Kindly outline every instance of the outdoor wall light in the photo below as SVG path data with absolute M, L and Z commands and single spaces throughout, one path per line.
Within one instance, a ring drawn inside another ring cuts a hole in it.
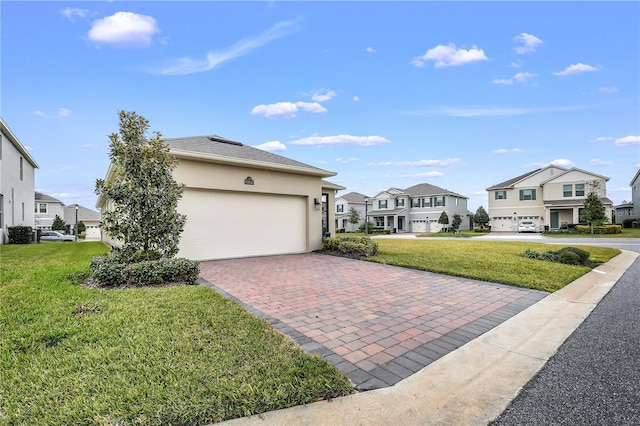
M 314 205 L 317 210 L 319 210 L 321 208 L 321 204 L 318 198 L 314 198 Z

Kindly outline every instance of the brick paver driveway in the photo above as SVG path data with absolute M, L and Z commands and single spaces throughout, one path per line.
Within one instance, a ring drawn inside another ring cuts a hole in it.
M 250 311 L 291 337 L 307 351 L 319 355 L 348 375 L 356 387 L 363 390 L 390 386 L 418 371 L 430 363 L 487 331 L 544 297 L 547 293 L 497 284 L 318 254 L 302 254 L 201 262 L 201 283 L 210 286 L 225 296 L 237 301 Z

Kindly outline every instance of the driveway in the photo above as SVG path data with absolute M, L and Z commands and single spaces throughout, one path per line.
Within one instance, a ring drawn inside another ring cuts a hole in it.
M 303 254 L 201 262 L 201 283 L 238 302 L 250 311 L 293 339 L 304 349 L 325 359 L 350 377 L 357 389 L 368 390 L 390 386 L 422 369 L 429 364 L 477 337 L 545 297 L 547 293 L 497 284 L 318 254 Z

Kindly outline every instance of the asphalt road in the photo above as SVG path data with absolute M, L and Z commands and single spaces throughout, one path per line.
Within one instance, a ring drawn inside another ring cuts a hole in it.
M 639 257 L 590 315 L 559 349 L 557 353 L 523 389 L 519 395 L 491 425 L 640 425 L 640 259 Z M 633 250 L 622 241 L 607 245 L 629 250 Z M 596 245 L 594 240 L 582 240 L 583 244 Z M 637 242 L 634 251 L 639 251 Z M 605 245 L 601 240 L 598 245 Z

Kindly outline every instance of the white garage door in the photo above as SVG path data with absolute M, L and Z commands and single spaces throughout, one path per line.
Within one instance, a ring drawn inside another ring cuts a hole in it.
M 306 198 L 297 196 L 285 196 L 265 194 L 225 192 L 185 189 L 180 205 L 180 212 L 187 214 L 187 222 L 181 237 L 179 256 L 197 260 L 217 259 L 304 252 L 307 250 L 306 234 L 307 224 Z
M 426 224 L 426 220 L 412 220 L 412 227 L 411 231 L 414 232 L 422 232 L 422 233 L 426 232 L 427 227 Z
M 517 231 L 517 222 L 510 218 L 504 217 L 500 218 L 492 219 L 490 223 L 492 231 L 499 231 L 497 232 L 503 231 L 512 232 Z

